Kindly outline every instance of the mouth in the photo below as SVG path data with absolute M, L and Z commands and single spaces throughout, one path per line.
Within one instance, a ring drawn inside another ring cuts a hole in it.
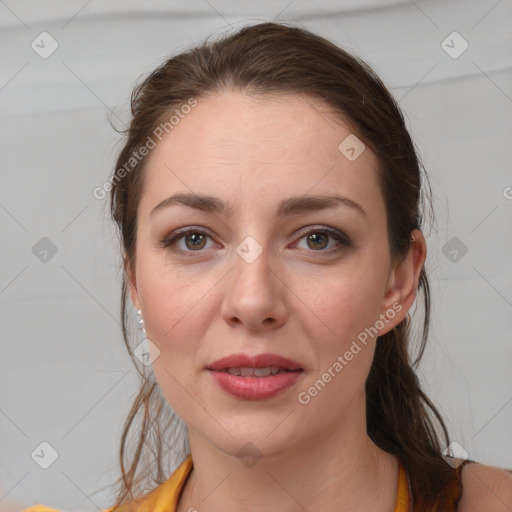
M 302 369 L 299 363 L 280 355 L 267 353 L 252 356 L 240 353 L 230 355 L 217 360 L 210 364 L 207 368 L 214 371 L 225 371 L 238 376 L 252 376 L 265 377 L 287 371 L 298 371 Z
M 222 391 L 231 397 L 239 400 L 250 401 L 261 401 L 270 399 L 297 385 L 303 374 L 303 370 L 286 370 L 279 367 L 277 373 L 264 376 L 256 376 L 257 371 L 269 374 L 270 368 L 230 368 L 223 371 L 209 371 L 214 381 Z M 232 371 L 243 373 L 242 370 L 249 370 L 250 374 L 245 376 L 231 374 Z
M 283 373 L 292 372 L 298 372 L 302 371 L 301 369 L 293 370 L 288 369 L 275 366 L 270 366 L 261 368 L 237 367 L 239 368 L 234 367 L 228 368 L 224 370 L 215 370 L 228 373 L 233 376 L 250 377 L 267 377 Z
M 297 384 L 304 371 L 297 362 L 275 354 L 262 354 L 255 356 L 250 356 L 243 354 L 234 354 L 218 360 L 207 367 L 207 369 L 220 389 L 232 397 L 241 400 L 259 401 L 269 399 L 284 392 Z

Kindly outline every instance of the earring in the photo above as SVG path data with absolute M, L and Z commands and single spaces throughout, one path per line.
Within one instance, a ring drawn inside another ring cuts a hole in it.
M 139 317 L 139 329 L 145 334 L 146 331 L 145 330 L 144 321 L 142 317 L 142 311 L 140 308 L 138 311 L 137 309 L 137 314 Z

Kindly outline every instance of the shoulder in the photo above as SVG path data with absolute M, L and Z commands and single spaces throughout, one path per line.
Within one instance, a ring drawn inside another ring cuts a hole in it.
M 462 470 L 462 495 L 457 507 L 457 512 L 479 512 L 483 510 L 491 512 L 509 512 L 512 508 L 512 471 L 493 466 L 477 463 L 472 463 L 464 466 Z

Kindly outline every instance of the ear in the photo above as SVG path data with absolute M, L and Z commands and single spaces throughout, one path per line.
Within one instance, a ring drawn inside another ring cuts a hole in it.
M 124 270 L 127 277 L 128 286 L 132 302 L 136 310 L 140 310 L 140 307 L 137 289 L 135 271 L 132 267 L 132 265 L 129 260 L 125 254 L 124 261 Z
M 388 320 L 384 322 L 384 327 L 379 330 L 379 337 L 390 331 L 404 319 L 415 300 L 421 271 L 425 262 L 427 250 L 425 240 L 422 232 L 418 230 L 414 230 L 411 234 L 411 238 L 410 247 L 406 258 L 401 261 L 396 262 L 391 270 L 388 281 L 381 311 L 381 320 L 385 315 Z

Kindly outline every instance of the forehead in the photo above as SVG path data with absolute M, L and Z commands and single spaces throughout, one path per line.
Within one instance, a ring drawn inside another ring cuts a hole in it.
M 147 163 L 143 198 L 148 195 L 155 201 L 176 190 L 201 193 L 235 194 L 237 199 L 258 196 L 260 201 L 288 195 L 329 192 L 349 192 L 357 202 L 382 203 L 377 178 L 377 158 L 357 137 L 351 121 L 345 119 L 319 98 L 301 94 L 248 95 L 241 92 L 225 91 L 196 99 L 198 104 L 182 117 L 153 149 Z M 358 153 L 365 148 L 356 159 L 346 158 L 352 154 L 343 152 L 347 139 Z
M 201 97 L 189 114 L 184 115 L 160 147 L 163 151 L 164 146 L 175 151 L 180 158 L 195 160 L 201 158 L 207 150 L 212 155 L 229 155 L 233 158 L 243 159 L 248 151 L 252 157 L 274 157 L 279 160 L 294 159 L 307 153 L 312 158 L 339 156 L 338 144 L 341 138 L 355 131 L 349 120 L 340 114 L 336 114 L 332 108 L 319 98 L 303 94 L 278 94 L 250 95 L 237 91 L 225 91 Z M 189 153 L 190 145 L 194 145 L 200 152 Z M 325 143 L 319 145 L 321 138 Z

